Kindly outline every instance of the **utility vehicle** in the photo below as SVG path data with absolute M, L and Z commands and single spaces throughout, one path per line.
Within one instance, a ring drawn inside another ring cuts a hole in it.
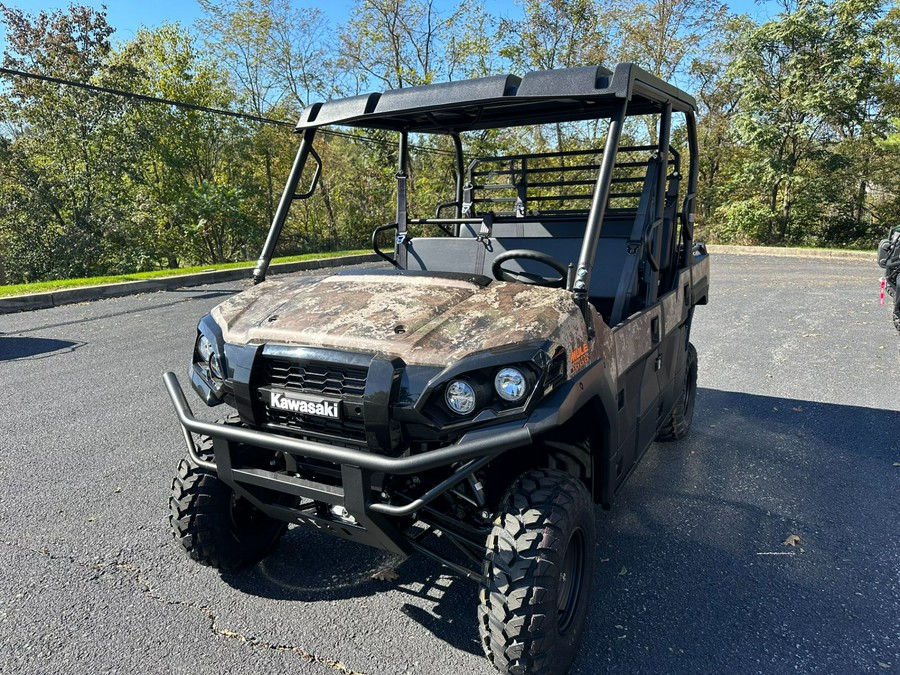
M 193 389 L 209 407 L 224 403 L 233 413 L 216 425 L 195 418 L 173 372 L 164 377 L 188 446 L 172 487 L 170 521 L 176 537 L 194 559 L 225 570 L 254 563 L 264 557 L 290 522 L 406 556 L 418 551 L 479 584 L 477 624 L 485 654 L 502 673 L 563 673 L 575 655 L 588 610 L 595 557 L 595 506 L 607 507 L 653 441 L 681 439 L 691 426 L 697 381 L 697 354 L 689 339 L 694 307 L 707 301 L 710 265 L 705 247 L 692 239 L 698 154 L 693 97 L 627 62 L 612 69 L 596 66 L 496 76 L 393 90 L 310 105 L 298 121 L 299 150 L 254 275 L 256 285 L 222 303 L 200 321 L 189 374 Z M 373 228 L 373 246 L 384 268 L 309 277 L 265 277 L 292 202 L 311 195 L 323 164 L 313 145 L 320 129 L 334 125 L 397 138 L 396 220 Z M 409 213 L 409 145 L 428 134 L 447 134 L 454 149 L 456 173 L 451 200 L 435 206 L 434 216 Z M 466 139 L 494 128 L 525 135 L 533 125 L 559 125 L 606 135 L 595 147 L 486 157 L 466 157 Z M 439 236 L 421 235 L 430 226 Z

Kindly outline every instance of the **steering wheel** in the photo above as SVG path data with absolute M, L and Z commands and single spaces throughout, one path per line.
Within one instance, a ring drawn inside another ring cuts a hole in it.
M 545 286 L 553 288 L 564 288 L 566 283 L 568 274 L 567 267 L 551 256 L 540 251 L 525 249 L 516 249 L 499 254 L 493 261 L 491 270 L 495 279 L 503 281 L 510 281 Z M 552 269 L 560 275 L 556 277 L 547 277 L 523 271 L 514 272 L 504 268 L 502 264 L 507 261 L 515 259 L 530 260 L 538 262 Z

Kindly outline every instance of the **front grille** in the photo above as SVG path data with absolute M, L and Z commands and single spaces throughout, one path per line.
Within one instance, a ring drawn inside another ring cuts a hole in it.
M 367 372 L 365 368 L 335 364 L 301 363 L 280 359 L 266 358 L 265 362 L 264 377 L 266 384 L 286 389 L 311 393 L 317 393 L 344 398 L 355 398 L 360 401 L 364 397 Z
M 354 445 L 366 444 L 365 426 L 361 412 L 367 377 L 367 369 L 359 366 L 270 358 L 264 358 L 260 385 L 309 394 L 318 394 L 341 399 L 341 420 L 281 410 L 265 406 L 267 426 L 292 435 L 313 440 L 324 439 L 343 444 L 349 442 Z

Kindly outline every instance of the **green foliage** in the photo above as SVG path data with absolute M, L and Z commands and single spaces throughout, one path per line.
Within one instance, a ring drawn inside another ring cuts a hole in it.
M 738 99 L 732 127 L 742 151 L 740 168 L 732 172 L 727 191 L 742 201 L 754 200 L 756 214 L 767 212 L 767 217 L 743 220 L 743 233 L 761 243 L 825 243 L 844 244 L 864 241 L 873 227 L 868 206 L 876 140 L 891 129 L 884 112 L 896 102 L 897 78 L 884 39 L 897 31 L 897 26 L 884 23 L 880 0 L 801 0 L 794 9 L 760 26 L 748 26 L 740 36 L 727 75 Z M 726 202 L 725 211 L 735 212 Z

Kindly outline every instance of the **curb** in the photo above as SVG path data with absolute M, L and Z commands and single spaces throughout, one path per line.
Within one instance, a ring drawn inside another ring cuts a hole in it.
M 250 278 L 254 266 L 245 267 L 144 280 L 123 282 L 16 296 L 0 299 L 0 314 L 49 308 L 57 306 L 125 296 Z M 355 255 L 273 264 L 269 267 L 269 274 L 279 274 L 374 262 L 381 260 L 374 254 L 360 254 Z
M 707 245 L 707 249 L 710 253 L 752 255 L 784 257 L 801 257 L 864 260 L 875 263 L 876 251 L 856 251 L 833 249 L 798 248 L 776 247 L 742 246 L 734 245 L 712 245 Z

